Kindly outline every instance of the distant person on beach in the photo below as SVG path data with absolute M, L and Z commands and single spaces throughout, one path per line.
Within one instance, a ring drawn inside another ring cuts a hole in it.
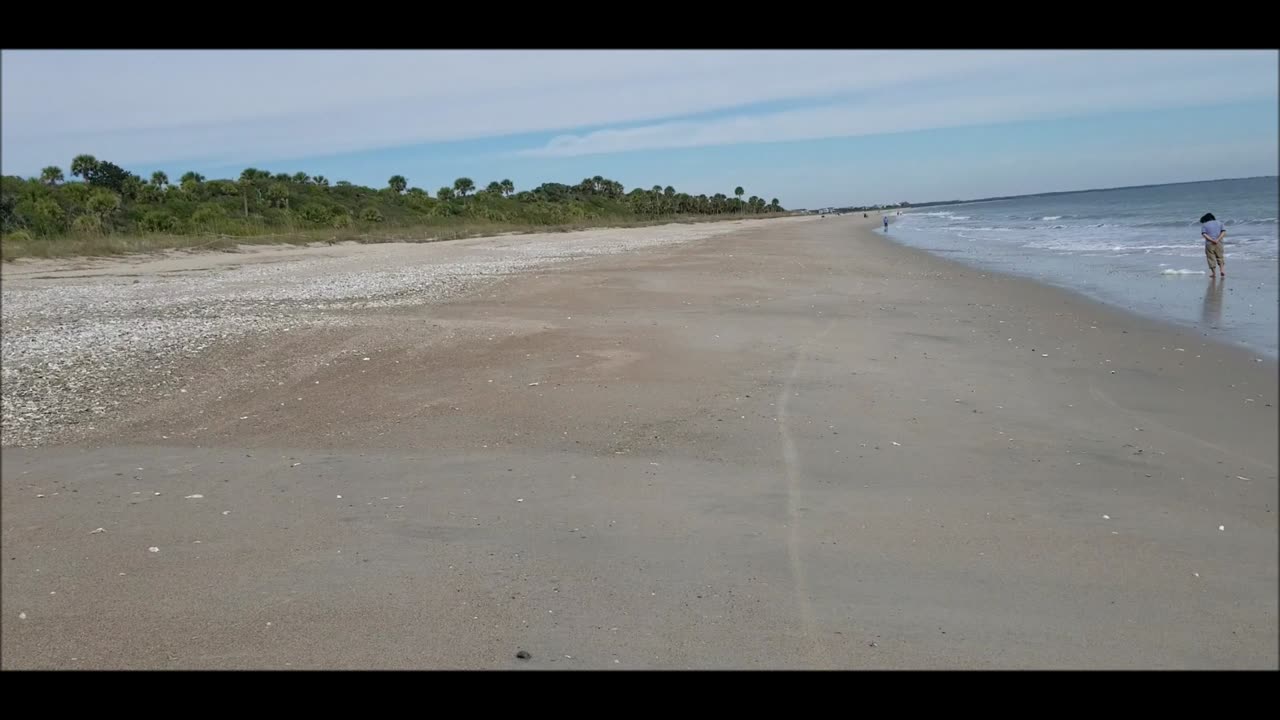
M 889 222 L 888 217 L 888 216 L 883 217 L 884 230 L 887 234 Z
M 1220 272 L 1221 277 L 1225 277 L 1225 265 L 1223 241 L 1226 234 L 1223 224 L 1211 213 L 1206 213 L 1200 220 L 1202 224 L 1202 236 L 1205 241 L 1205 252 L 1209 267 L 1209 277 L 1213 277 L 1216 270 Z

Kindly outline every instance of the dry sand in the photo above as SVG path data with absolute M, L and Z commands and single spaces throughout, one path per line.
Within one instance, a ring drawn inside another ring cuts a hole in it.
M 110 370 L 118 387 L 154 386 L 153 395 L 107 407 L 65 441 L 59 413 L 40 420 L 51 445 L 3 450 L 3 668 L 1277 668 L 1277 364 L 1032 282 L 985 274 L 882 241 L 860 217 L 746 222 L 694 237 L 648 228 L 545 238 L 550 261 L 474 270 L 531 250 L 516 238 L 435 245 L 290 251 L 271 273 L 184 261 L 183 273 L 159 273 L 136 262 L 5 269 L 6 397 L 32 374 L 10 374 L 10 338 L 29 335 L 28 366 L 59 342 L 82 343 L 56 327 L 93 327 L 93 317 L 10 311 L 15 293 L 70 286 L 70 298 L 106 298 L 170 368 L 158 377 L 135 365 Z M 191 317 L 248 325 L 174 360 L 164 350 Z M 133 278 L 149 302 L 130 304 Z M 218 311 L 200 315 L 202 297 Z

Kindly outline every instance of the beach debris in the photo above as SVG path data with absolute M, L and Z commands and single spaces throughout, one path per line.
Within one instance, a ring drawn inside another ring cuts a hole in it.
M 36 498 L 44 498 L 47 496 L 44 494 L 38 494 L 37 493 Z
M 26 620 L 27 616 L 25 612 L 20 612 L 17 617 L 21 620 Z
M 538 382 L 533 382 L 528 384 L 528 387 L 535 387 L 540 385 L 540 383 Z
M 160 548 L 155 546 L 148 547 L 148 551 L 152 553 L 156 553 L 160 552 Z
M 1109 520 L 1111 519 L 1109 515 L 1104 514 L 1102 517 L 1105 519 Z
M 205 497 L 201 494 L 193 494 L 191 495 L 185 496 L 184 500 L 185 499 L 202 499 Z
M 1218 529 L 1221 531 L 1225 531 L 1225 527 L 1224 525 L 1220 525 Z
M 895 441 L 891 441 L 894 446 L 900 446 L 900 443 L 899 443 Z
M 371 359 L 368 357 L 364 357 L 363 356 L 362 361 L 368 361 Z
M 224 510 L 223 512 L 222 510 L 222 515 L 226 516 L 230 514 L 230 511 L 228 510 Z
M 340 495 L 336 495 L 336 499 L 342 499 L 343 497 L 343 496 L 339 494 Z
M 531 654 L 527 651 L 521 650 L 516 653 L 516 658 L 522 660 L 527 660 L 531 658 Z
M 519 503 L 525 502 L 523 498 L 519 498 L 515 501 Z
M 292 463 L 290 467 L 296 467 L 300 465 L 302 463 L 298 462 L 294 462 L 296 463 Z
M 1246 477 L 1237 475 L 1237 479 L 1239 479 L 1247 481 L 1251 481 L 1251 479 Z
M 96 534 L 103 533 L 105 532 L 105 528 L 100 527 L 91 531 L 90 534 Z

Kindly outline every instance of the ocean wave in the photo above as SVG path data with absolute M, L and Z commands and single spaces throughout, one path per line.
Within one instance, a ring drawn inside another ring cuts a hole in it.
M 1167 244 L 1118 244 L 1114 242 L 1091 242 L 1087 239 L 1079 239 L 1075 240 L 1060 238 L 1034 240 L 1020 246 L 1029 249 L 1064 252 L 1088 252 L 1141 253 L 1148 254 L 1159 251 L 1200 250 L 1203 246 L 1199 243 Z
M 1201 270 L 1179 269 L 1169 269 L 1167 268 L 1160 273 L 1163 275 L 1204 275 L 1205 271 Z
M 1041 221 L 1052 221 L 1061 219 L 1064 216 L 1056 215 L 1054 216 L 1045 216 L 1040 218 Z

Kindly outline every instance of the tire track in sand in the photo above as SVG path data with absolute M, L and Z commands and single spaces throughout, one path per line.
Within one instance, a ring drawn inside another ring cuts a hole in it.
M 787 540 L 788 562 L 793 581 L 793 587 L 804 633 L 810 644 L 811 660 L 819 667 L 830 667 L 830 657 L 826 647 L 821 640 L 809 592 L 805 567 L 800 553 L 799 520 L 797 505 L 798 489 L 802 479 L 801 463 L 789 426 L 789 400 L 795 394 L 793 388 L 809 347 L 824 338 L 833 327 L 835 321 L 829 321 L 826 326 L 797 349 L 792 367 L 784 383 L 777 402 L 779 431 L 786 476 L 787 512 Z

